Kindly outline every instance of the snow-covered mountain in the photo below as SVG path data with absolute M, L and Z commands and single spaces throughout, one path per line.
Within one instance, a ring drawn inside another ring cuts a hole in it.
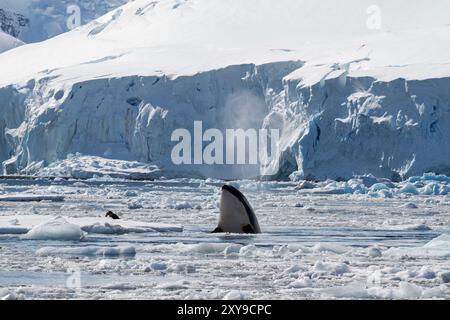
M 164 170 L 170 170 L 171 134 L 175 128 L 192 129 L 194 120 L 202 120 L 205 127 L 224 129 L 233 126 L 281 129 L 281 168 L 277 177 L 286 177 L 296 170 L 296 177 L 323 179 L 344 178 L 367 173 L 390 178 L 422 173 L 426 171 L 450 172 L 450 65 L 450 2 L 443 0 L 435 1 L 379 0 L 375 7 L 372 0 L 323 1 L 307 0 L 160 0 L 135 0 L 84 26 L 44 42 L 23 46 L 0 54 L 0 133 L 0 158 L 6 173 L 32 173 L 47 167 L 69 168 L 72 161 L 65 160 L 68 154 L 80 153 L 87 155 L 157 164 Z M 225 167 L 195 166 L 175 169 L 225 178 L 254 176 L 256 170 Z
M 0 30 L 5 33 L 13 37 L 17 38 L 20 34 L 23 28 L 25 28 L 29 24 L 29 20 L 21 14 L 16 13 L 12 11 L 6 10 L 0 7 Z
M 103 15 L 113 9 L 128 2 L 128 0 L 2 0 L 0 3 L 0 29 L 14 37 L 18 38 L 27 43 L 39 42 L 68 31 L 75 26 L 76 23 L 85 24 Z
M 0 32 L 0 53 L 17 47 L 23 44 L 23 42 L 1 31 Z

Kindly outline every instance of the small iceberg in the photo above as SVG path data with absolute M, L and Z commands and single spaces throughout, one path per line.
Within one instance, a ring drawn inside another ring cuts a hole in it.
M 66 221 L 63 217 L 58 216 L 48 221 L 38 225 L 32 228 L 29 232 L 22 236 L 22 239 L 31 240 L 74 240 L 78 241 L 84 238 L 85 234 L 78 225 L 73 224 Z

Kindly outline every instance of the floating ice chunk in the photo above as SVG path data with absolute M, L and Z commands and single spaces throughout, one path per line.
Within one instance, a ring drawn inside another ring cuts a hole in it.
M 197 270 L 196 269 L 195 265 L 188 264 L 184 263 L 177 263 L 173 261 L 171 261 L 167 270 L 167 271 L 171 272 L 187 274 L 185 273 L 193 273 Z
M 406 282 L 401 282 L 398 289 L 395 293 L 396 297 L 402 299 L 419 299 L 422 295 L 423 289 L 420 287 L 414 284 Z
M 293 288 L 297 289 L 304 288 L 309 288 L 313 286 L 313 283 L 311 279 L 306 277 L 302 278 L 299 278 L 299 279 L 292 282 L 288 285 L 288 288 Z
M 21 295 L 16 295 L 15 293 L 11 292 L 7 289 L 0 289 L 0 300 L 4 301 L 15 300 L 24 300 L 24 297 Z
M 245 294 L 240 291 L 236 290 L 230 290 L 223 298 L 223 300 L 244 300 L 245 298 Z
M 179 202 L 172 206 L 171 207 L 176 210 L 194 209 L 200 210 L 201 208 L 201 206 L 190 202 L 184 201 L 183 202 Z
M 168 226 L 155 224 L 154 226 L 148 226 L 138 227 L 140 226 L 132 227 L 127 227 L 120 225 L 113 225 L 106 222 L 104 223 L 96 223 L 91 225 L 83 226 L 82 230 L 88 233 L 99 234 L 115 234 L 119 235 L 131 233 L 142 233 L 159 232 L 163 232 L 176 231 L 174 232 L 182 231 L 179 227 L 173 226 Z
M 137 197 L 138 195 L 138 193 L 137 192 L 132 190 L 129 190 L 125 192 L 125 196 L 128 197 Z
M 12 220 L 8 221 L 11 225 L 15 226 L 20 225 L 20 223 L 18 219 L 17 218 L 13 218 L 15 219 L 10 219 Z
M 417 272 L 409 270 L 403 270 L 398 272 L 391 278 L 394 280 L 399 280 L 406 281 L 409 279 L 414 278 L 417 276 Z
M 373 287 L 366 289 L 371 298 L 392 299 L 406 299 L 404 300 L 418 299 L 423 297 L 424 290 L 419 286 L 412 283 L 407 282 L 403 281 L 404 282 L 400 282 L 398 288 L 389 288 Z
M 95 268 L 97 270 L 103 270 L 114 269 L 114 270 L 119 267 L 120 263 L 120 261 L 116 259 L 101 259 L 98 263 Z
M 242 247 L 239 252 L 239 255 L 242 256 L 247 257 L 255 255 L 257 251 L 257 249 L 255 245 L 249 245 Z
M 75 187 L 82 188 L 87 187 L 89 186 L 85 183 L 81 182 L 77 181 L 79 182 L 76 182 L 72 185 Z
M 320 290 L 327 296 L 331 296 L 335 298 L 343 298 L 362 299 L 366 299 L 371 298 L 370 293 L 369 295 L 367 288 L 361 284 L 358 283 L 354 284 L 350 284 L 345 286 L 337 287 L 333 287 L 327 288 Z
M 80 240 L 84 238 L 85 234 L 78 225 L 73 224 L 68 222 L 62 217 L 58 216 L 44 223 L 38 225 L 33 228 L 26 234 L 22 236 L 23 239 L 32 240 Z
M 64 193 L 65 191 L 66 190 L 62 187 L 58 186 L 51 186 L 46 189 L 51 193 Z
M 372 247 L 368 249 L 368 256 L 372 258 L 378 258 L 382 256 L 382 253 L 380 249 L 375 247 Z
M 351 271 L 348 265 L 343 263 L 335 263 L 317 262 L 314 266 L 313 270 L 317 273 L 321 274 L 336 275 L 334 276 L 342 275 Z
M 375 198 L 393 198 L 393 193 L 389 190 L 381 189 L 383 190 L 375 191 L 368 191 L 368 195 Z
M 332 243 L 318 243 L 320 244 L 316 244 L 313 248 L 313 252 L 317 252 L 315 253 L 322 252 L 330 252 L 338 254 L 343 254 L 349 251 L 351 249 L 345 246 Z
M 419 272 L 417 276 L 420 278 L 427 279 L 435 279 L 437 275 L 435 274 L 437 273 L 425 266 L 419 271 Z
M 386 184 L 382 183 L 377 183 L 375 184 L 370 187 L 370 191 L 377 192 L 381 190 L 388 190 L 390 189 Z
M 194 252 L 192 253 L 209 254 L 218 254 L 223 253 L 226 248 L 230 246 L 230 244 L 228 243 L 199 243 L 201 244 L 196 244 L 188 247 L 187 251 Z
M 418 209 L 418 206 L 416 204 L 412 203 L 407 203 L 405 204 L 400 206 L 400 208 L 413 209 Z
M 317 186 L 313 183 L 308 181 L 301 181 L 295 188 L 295 190 L 303 190 L 313 189 Z
M 381 270 L 377 270 L 368 276 L 367 281 L 368 284 L 381 284 L 383 277 L 383 273 Z
M 444 234 L 432 240 L 424 246 L 424 248 L 433 249 L 443 249 L 450 250 L 450 234 Z
M 433 199 L 427 199 L 423 202 L 426 204 L 431 205 L 439 204 L 440 202 L 439 200 Z
M 448 195 L 450 192 L 450 186 L 444 185 L 443 184 L 440 188 L 440 190 L 439 194 L 442 195 Z
M 147 266 L 144 270 L 144 272 L 157 271 L 165 271 L 168 267 L 166 262 L 161 262 L 162 261 L 158 262 L 153 262 Z
M 301 272 L 306 270 L 302 267 L 296 264 L 295 264 L 283 271 L 283 274 L 291 274 Z
M 427 184 L 421 191 L 421 194 L 426 195 L 439 195 L 441 192 L 441 185 L 440 185 L 436 183 L 429 183 L 431 184 Z
M 434 173 L 426 173 L 422 175 L 424 176 L 418 176 L 410 177 L 408 180 L 408 182 L 414 183 L 420 181 L 436 181 L 446 183 L 450 183 L 450 177 L 448 177 L 444 175 L 437 175 Z
M 99 223 L 94 223 L 96 224 L 85 226 L 84 225 L 81 229 L 84 231 L 88 233 L 101 234 L 123 234 L 127 233 L 127 229 L 119 225 L 112 225 L 108 223 L 101 224 Z
M 327 187 L 313 190 L 312 193 L 316 194 L 325 195 L 340 195 L 349 194 L 353 193 L 353 190 L 351 188 L 347 187 L 341 187 L 343 188 L 337 187 L 333 187 L 327 186 Z
M 141 209 L 143 208 L 143 206 L 140 202 L 136 201 L 131 201 L 133 202 L 128 203 L 128 209 L 132 210 Z
M 282 245 L 284 246 L 274 246 L 272 250 L 272 253 L 274 257 L 283 257 L 287 256 L 290 252 L 290 251 L 287 245 Z
M 381 190 L 377 192 L 380 198 L 393 198 L 393 193 L 391 191 L 387 190 Z
M 413 184 L 409 183 L 406 184 L 397 192 L 402 193 L 416 195 L 420 194 L 419 193 L 417 189 Z
M 442 286 L 425 289 L 423 290 L 421 298 L 426 299 L 437 299 L 441 298 L 445 296 L 447 290 L 447 286 L 446 285 L 442 285 Z
M 398 256 L 421 257 L 438 257 L 445 258 L 450 257 L 450 235 L 444 234 L 432 240 L 428 243 L 421 247 L 401 248 L 392 248 L 386 251 L 386 255 Z
M 240 250 L 242 247 L 242 245 L 233 244 L 228 246 L 227 246 L 224 251 L 224 254 L 226 257 L 235 256 L 239 254 Z
M 362 184 L 366 187 L 369 188 L 373 187 L 376 184 L 382 184 L 388 187 L 389 188 L 393 188 L 395 187 L 394 183 L 390 180 L 385 178 L 377 178 L 374 176 L 370 174 L 368 175 L 360 176 L 356 176 L 357 179 L 361 180 Z
M 129 246 L 123 247 L 105 247 L 89 246 L 84 247 L 71 247 L 67 248 L 57 247 L 44 247 L 37 250 L 36 253 L 39 256 L 69 255 L 72 256 L 132 256 L 136 255 L 136 251 L 134 247 Z
M 189 282 L 185 280 L 179 280 L 181 281 L 172 282 L 162 283 L 156 286 L 156 288 L 160 289 L 171 290 L 179 290 L 188 289 L 188 286 Z
M 450 272 L 444 272 L 440 274 L 441 280 L 442 278 L 443 283 L 450 283 Z
M 289 245 L 288 246 L 289 250 L 296 256 L 300 256 L 304 254 L 310 253 L 312 252 L 312 248 L 303 246 L 304 245 L 291 244 Z
M 264 202 L 261 206 L 261 207 L 266 208 L 275 208 L 279 207 L 279 204 L 275 203 L 271 201 L 267 202 Z

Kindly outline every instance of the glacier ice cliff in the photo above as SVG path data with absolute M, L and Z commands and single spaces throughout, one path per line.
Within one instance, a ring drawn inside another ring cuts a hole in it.
M 450 92 L 446 89 L 450 82 L 449 78 L 418 80 L 397 79 L 390 81 L 378 81 L 369 77 L 356 78 L 343 75 L 309 87 L 299 87 L 295 81 L 287 82 L 287 105 L 300 111 L 305 130 L 298 137 L 297 142 L 293 144 L 292 151 L 296 157 L 299 171 L 305 178 L 324 179 L 337 179 L 370 173 L 376 176 L 389 178 L 395 180 L 413 175 L 420 175 L 425 172 L 450 173 L 450 150 L 447 146 L 450 138 L 449 131 Z
M 356 77 L 347 75 L 345 71 L 333 65 L 319 81 L 310 83 L 297 75 L 306 68 L 300 60 L 259 65 L 245 64 L 180 77 L 156 76 L 137 76 L 103 79 L 93 79 L 68 86 L 44 77 L 19 85 L 9 85 L 0 89 L 0 157 L 4 173 L 34 173 L 75 153 L 100 157 L 157 164 L 163 169 L 179 172 L 195 172 L 204 177 L 231 178 L 247 178 L 257 176 L 258 168 L 246 166 L 238 169 L 232 166 L 171 166 L 170 155 L 174 143 L 170 141 L 171 132 L 178 128 L 192 129 L 194 121 L 201 120 L 205 127 L 223 129 L 232 127 L 253 128 L 278 128 L 281 132 L 280 172 L 271 178 L 285 179 L 293 172 L 306 179 L 344 179 L 368 173 L 381 177 L 400 179 L 430 171 L 450 174 L 450 131 L 450 78 L 418 80 L 394 79 L 387 82 L 366 76 Z

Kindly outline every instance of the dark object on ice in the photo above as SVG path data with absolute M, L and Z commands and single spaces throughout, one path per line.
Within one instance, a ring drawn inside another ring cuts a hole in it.
M 120 219 L 120 217 L 111 211 L 108 211 L 105 216 L 106 217 L 112 218 L 112 219 L 116 220 Z
M 223 230 L 219 227 L 216 228 L 216 229 L 211 232 L 212 233 L 223 233 Z
M 261 233 L 260 227 L 254 211 L 246 198 L 239 190 L 229 185 L 224 185 L 222 188 L 222 192 L 220 202 L 220 214 L 218 226 L 212 233 L 239 233 L 254 234 Z

